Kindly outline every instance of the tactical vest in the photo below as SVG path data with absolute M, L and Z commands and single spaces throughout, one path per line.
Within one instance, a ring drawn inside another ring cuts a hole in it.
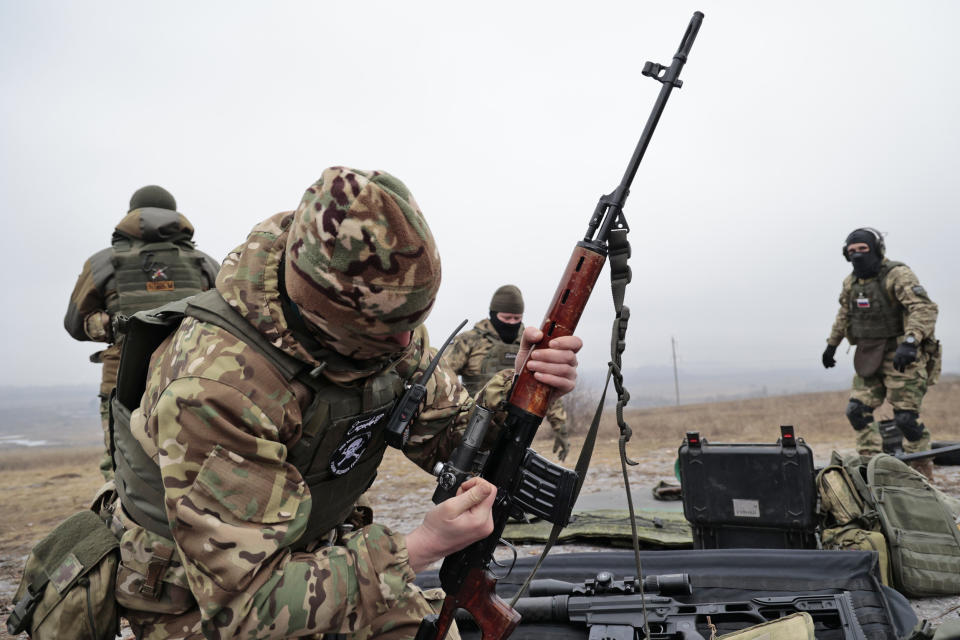
M 192 243 L 185 241 L 178 242 L 162 241 L 150 242 L 122 237 L 113 241 L 111 260 L 117 296 L 107 298 L 107 311 L 112 316 L 119 312 L 129 315 L 166 304 L 201 292 L 204 286 L 202 265 L 205 256 L 193 247 Z
M 855 340 L 877 338 L 891 338 L 903 335 L 903 309 L 899 302 L 890 298 L 885 285 L 886 278 L 891 269 L 904 263 L 889 261 L 883 264 L 877 276 L 864 282 L 854 279 L 850 292 L 848 305 L 849 315 L 849 337 Z
M 266 357 L 288 381 L 298 380 L 313 391 L 312 403 L 304 414 L 301 439 L 289 449 L 288 461 L 296 467 L 310 490 L 312 501 L 306 532 L 290 547 L 301 548 L 325 535 L 349 516 L 358 498 L 372 484 L 386 448 L 383 432 L 393 406 L 404 390 L 404 380 L 392 367 L 353 386 L 337 386 L 322 376 L 322 367 L 316 368 L 275 348 L 230 306 L 215 289 L 133 316 L 127 329 L 116 390 L 111 402 L 111 431 L 117 490 L 125 510 L 140 525 L 154 533 L 172 540 L 166 513 L 160 468 L 146 453 L 130 431 L 130 412 L 138 406 L 145 386 L 150 354 L 188 316 L 213 324 L 229 332 Z
M 461 375 L 462 384 L 473 397 L 500 369 L 513 369 L 519 350 L 519 343 L 505 343 L 497 336 L 485 335 L 491 344 L 491 348 L 485 356 L 478 371 L 474 373 Z

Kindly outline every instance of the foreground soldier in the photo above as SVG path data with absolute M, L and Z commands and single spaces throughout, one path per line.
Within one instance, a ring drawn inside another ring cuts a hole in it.
M 486 481 L 469 481 L 464 492 L 432 509 L 421 525 L 405 536 L 371 522 L 371 512 L 355 503 L 372 482 L 385 449 L 383 427 L 406 381 L 416 380 L 433 355 L 423 326 L 440 283 L 440 259 L 430 231 L 408 189 L 390 174 L 333 167 L 308 189 L 298 209 L 266 219 L 225 260 L 215 286 L 221 298 L 207 293 L 195 299 L 207 321 L 189 314 L 154 354 L 141 407 L 132 413 L 129 426 L 138 444 L 159 468 L 162 518 L 149 517 L 154 506 L 135 478 L 118 468 L 118 486 L 128 487 L 113 523 L 122 534 L 117 597 L 138 638 L 317 638 L 324 633 L 344 633 L 356 638 L 409 638 L 440 594 L 420 591 L 411 581 L 418 570 L 492 532 L 490 509 L 496 492 Z M 443 363 L 427 382 L 426 404 L 414 422 L 404 454 L 425 469 L 448 457 L 460 438 L 474 402 Z M 580 341 L 571 335 L 533 353 L 527 366 L 560 394 L 572 390 Z M 274 363 L 282 359 L 304 365 L 293 381 Z M 528 328 L 524 337 L 537 342 L 541 332 Z M 383 491 L 403 491 L 404 487 L 384 486 Z M 118 441 L 118 460 L 126 453 Z
M 489 318 L 481 320 L 470 330 L 458 335 L 444 356 L 454 372 L 461 376 L 462 383 L 471 395 L 475 395 L 500 370 L 513 368 L 521 343 L 523 328 L 522 320 L 524 307 L 521 291 L 515 285 L 504 285 L 497 289 L 490 302 Z M 556 399 L 550 404 L 545 418 L 550 422 L 555 438 L 553 450 L 560 461 L 564 460 L 570 449 L 566 426 L 567 415 L 560 399 Z
M 65 329 L 77 340 L 109 343 L 107 348 L 92 355 L 91 361 L 103 364 L 100 392 L 100 411 L 107 452 L 101 460 L 100 470 L 108 480 L 112 474 L 109 452 L 108 417 L 108 399 L 116 383 L 121 345 L 114 339 L 111 324 L 116 313 L 128 315 L 206 290 L 213 286 L 219 267 L 216 261 L 193 247 L 192 239 L 194 228 L 184 216 L 176 212 L 176 202 L 171 194 L 160 186 L 145 186 L 131 196 L 128 213 L 115 228 L 111 247 L 94 254 L 85 262 L 70 299 L 64 322 Z
M 933 331 L 939 310 L 908 266 L 885 258 L 885 243 L 880 233 L 873 228 L 859 228 L 848 234 L 842 253 L 853 266 L 853 272 L 845 278 L 839 300 L 840 306 L 822 357 L 824 368 L 835 367 L 835 350 L 845 336 L 857 349 L 854 359 L 855 373 L 851 395 L 846 414 L 856 432 L 857 448 L 860 455 L 869 456 L 882 452 L 882 439 L 873 412 L 886 398 L 893 407 L 895 423 L 905 438 L 904 451 L 908 453 L 929 450 L 931 434 L 919 419 L 921 403 L 928 387 L 936 382 L 939 372 L 940 348 Z M 932 461 L 925 459 L 911 464 L 932 480 Z

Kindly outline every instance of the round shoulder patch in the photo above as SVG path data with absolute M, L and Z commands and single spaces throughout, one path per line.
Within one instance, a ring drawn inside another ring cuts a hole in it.
M 387 410 L 381 410 L 372 415 L 368 414 L 357 418 L 347 429 L 343 441 L 333 453 L 330 459 L 329 466 L 331 473 L 335 476 L 341 476 L 350 471 L 359 461 L 365 451 L 372 438 L 374 426 L 378 424 L 387 414 Z

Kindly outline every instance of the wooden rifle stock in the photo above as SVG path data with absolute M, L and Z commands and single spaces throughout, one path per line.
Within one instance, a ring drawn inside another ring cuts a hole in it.
M 575 330 L 606 260 L 606 250 L 603 245 L 581 241 L 575 247 L 540 329 L 544 336 L 541 343 L 544 347 L 554 338 L 572 335 Z M 514 384 L 509 400 L 511 405 L 542 418 L 545 414 L 549 404 L 552 388 L 536 380 L 533 374 L 524 365 Z M 539 346 L 535 344 L 531 352 Z
M 417 640 L 442 640 L 453 622 L 457 608 L 469 612 L 482 632 L 483 640 L 494 640 L 508 637 L 519 622 L 521 616 L 495 593 L 496 577 L 486 568 L 505 526 L 514 509 L 511 496 L 515 493 L 522 461 L 548 408 L 552 388 L 536 380 L 533 374 L 524 366 L 515 381 L 508 403 L 508 414 L 501 434 L 481 475 L 497 487 L 498 495 L 493 507 L 494 529 L 490 536 L 446 557 L 440 571 L 440 579 L 446 595 L 440 614 L 426 618 L 416 635 Z M 552 338 L 573 335 L 606 259 L 606 247 L 600 243 L 580 241 L 574 249 L 541 327 L 544 335 L 541 344 L 546 346 Z
M 460 590 L 455 593 L 448 593 L 439 615 L 435 621 L 431 621 L 430 635 L 424 637 L 443 639 L 454 621 L 456 609 L 463 609 L 469 612 L 480 629 L 485 640 L 508 637 L 519 623 L 522 616 L 495 593 L 496 580 L 485 567 L 475 567 L 469 570 Z M 418 631 L 417 640 L 422 637 Z M 422 625 L 420 632 L 425 631 Z
M 496 486 L 498 495 L 493 507 L 494 530 L 489 536 L 446 558 L 440 572 L 441 584 L 447 593 L 440 614 L 426 619 L 417 634 L 417 640 L 441 640 L 452 625 L 457 608 L 469 612 L 482 632 L 483 640 L 494 640 L 508 637 L 520 620 L 520 615 L 495 593 L 496 579 L 486 566 L 514 508 L 510 498 L 516 490 L 521 462 L 548 408 L 552 387 L 537 381 L 532 372 L 523 367 L 513 386 L 509 401 L 508 417 L 482 476 Z M 606 248 L 601 244 L 582 241 L 575 247 L 541 328 L 544 335 L 541 345 L 546 346 L 552 338 L 573 335 L 606 259 Z

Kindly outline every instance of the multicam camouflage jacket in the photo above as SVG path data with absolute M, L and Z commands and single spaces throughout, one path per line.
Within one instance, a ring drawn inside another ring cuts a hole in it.
M 109 343 L 109 347 L 96 355 L 95 361 L 104 363 L 100 394 L 107 395 L 115 385 L 120 347 L 114 343 L 109 317 L 117 310 L 129 314 L 140 309 L 120 308 L 117 281 L 115 248 L 122 243 L 151 243 L 166 242 L 183 247 L 191 257 L 189 271 L 192 280 L 199 280 L 200 287 L 178 290 L 173 279 L 164 278 L 168 288 L 155 294 L 145 293 L 144 298 L 154 303 L 147 306 L 158 306 L 169 300 L 186 296 L 213 286 L 219 267 L 214 259 L 193 247 L 191 240 L 195 229 L 182 214 L 164 209 L 144 208 L 130 211 L 116 226 L 113 235 L 114 246 L 101 250 L 86 260 L 71 295 L 64 321 L 65 330 L 76 340 Z
M 902 313 L 903 335 L 912 334 L 919 344 L 927 339 L 933 338 L 939 308 L 929 297 L 926 291 L 910 268 L 902 264 L 898 264 L 889 269 L 882 286 L 890 303 Z M 861 280 L 851 273 L 844 280 L 839 299 L 840 307 L 826 343 L 836 346 L 846 337 L 852 344 L 856 344 L 857 336 L 851 334 L 851 304 L 854 300 L 856 285 L 865 285 L 873 279 Z M 884 258 L 884 266 L 890 265 L 890 261 Z M 871 304 L 868 300 L 865 304 Z
M 316 637 L 325 632 L 350 633 L 362 628 L 414 589 L 404 536 L 378 524 L 367 524 L 332 541 L 300 541 L 311 512 L 328 504 L 329 497 L 312 495 L 297 467 L 287 457 L 302 435 L 303 417 L 311 403 L 311 392 L 299 382 L 290 383 L 262 356 L 228 331 L 188 316 L 154 354 L 141 406 L 130 418 L 132 435 L 161 468 L 164 500 L 174 545 L 172 558 L 169 541 L 138 526 L 119 512 L 126 529 L 121 540 L 121 561 L 146 576 L 150 558 L 167 557 L 164 580 L 169 586 L 162 598 L 135 606 L 137 583 L 118 580 L 118 597 L 139 638 L 261 638 Z M 319 362 L 294 336 L 283 314 L 279 281 L 291 212 L 266 219 L 225 261 L 215 285 L 221 296 L 272 344 L 288 354 L 317 366 Z M 448 366 L 440 365 L 428 382 L 425 407 L 413 425 L 405 455 L 426 470 L 449 455 L 461 438 L 473 402 Z M 429 347 L 425 328 L 419 327 L 410 344 L 390 365 L 405 378 L 425 369 L 435 351 Z M 341 385 L 357 384 L 379 372 L 327 369 L 322 370 L 329 381 Z
M 513 369 L 516 355 L 519 350 L 524 326 L 521 324 L 516 339 L 508 345 L 500 338 L 490 319 L 486 318 L 475 324 L 474 328 L 458 335 L 444 354 L 444 358 L 454 372 L 462 377 L 464 386 L 473 394 L 489 382 L 496 373 L 504 369 Z M 563 434 L 567 419 L 567 414 L 559 398 L 550 404 L 545 417 L 555 432 Z

